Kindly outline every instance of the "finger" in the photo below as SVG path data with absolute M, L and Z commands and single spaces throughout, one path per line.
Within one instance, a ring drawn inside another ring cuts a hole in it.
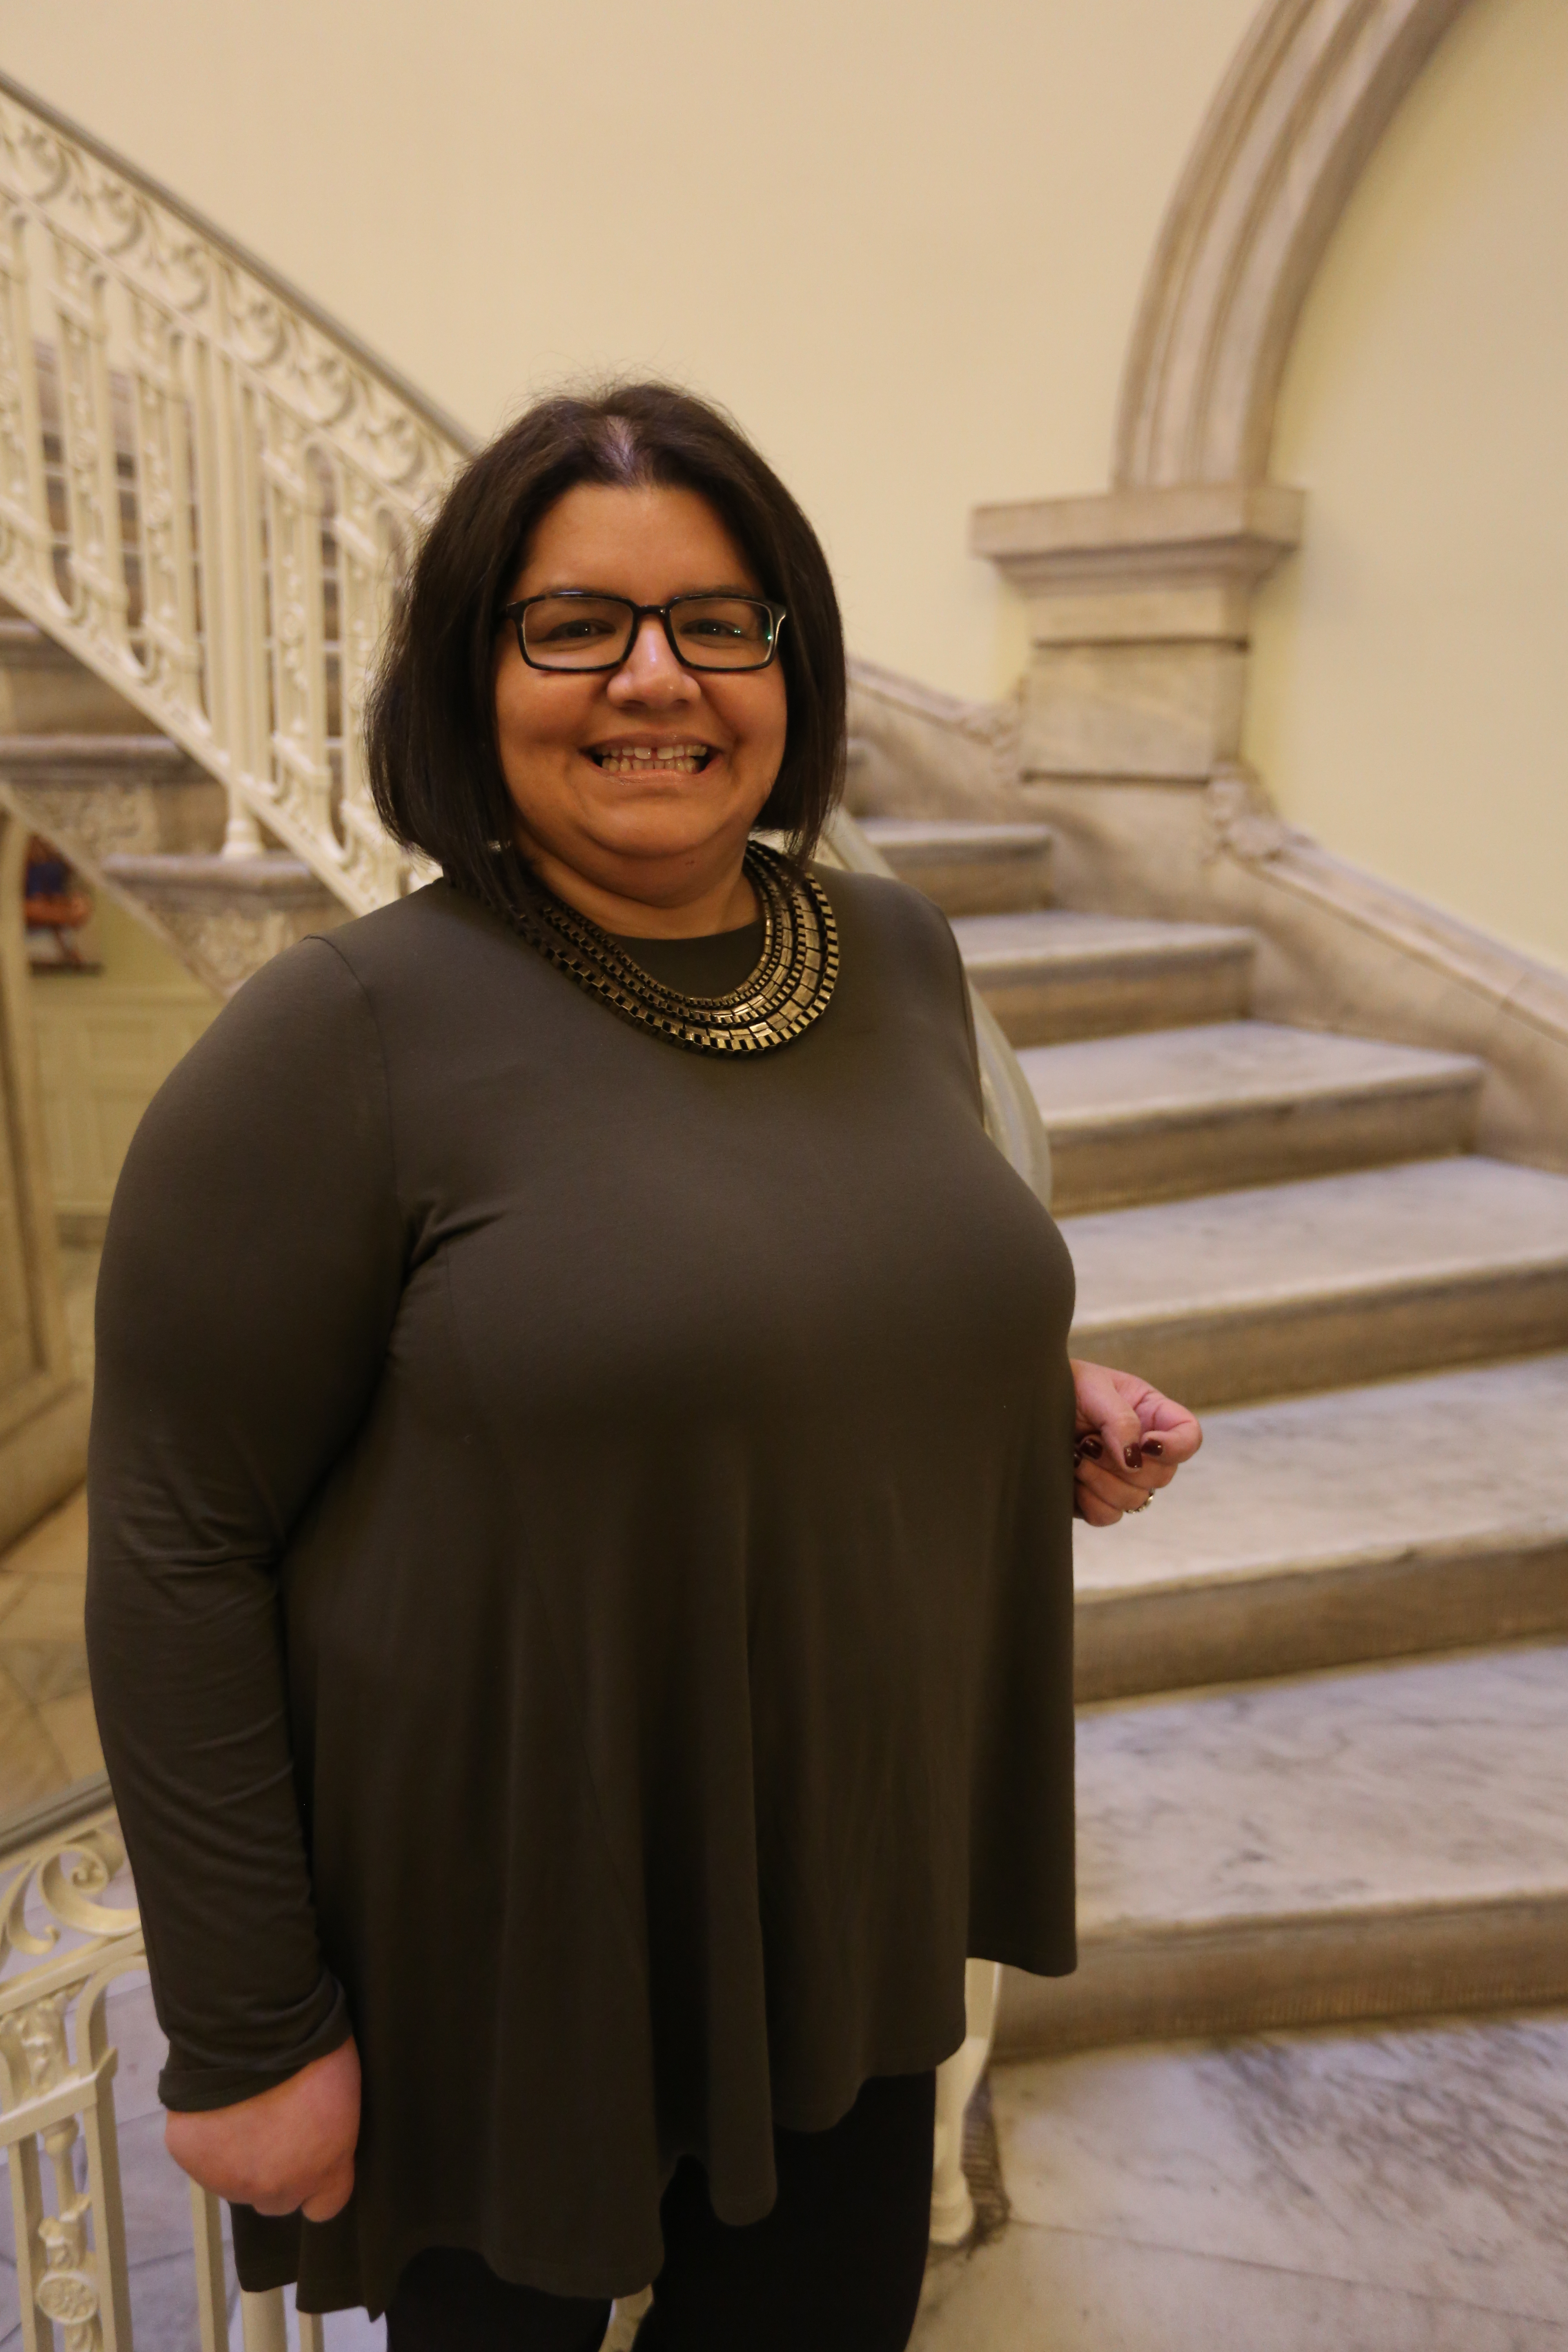
M 1152 1458 L 1145 1448 L 1140 1466 L 1134 1470 L 1109 1458 L 1102 1444 L 1093 1453 L 1084 1453 L 1081 1439 L 1074 1455 L 1075 1475 L 1092 1475 L 1111 1484 L 1109 1492 L 1121 1488 L 1149 1495 L 1173 1484 L 1178 1465 L 1163 1457 Z
M 1147 1489 L 1139 1482 L 1102 1462 L 1085 1461 L 1075 1473 L 1079 1491 L 1089 1490 L 1101 1502 L 1122 1510 L 1139 1507 L 1145 1498 Z
M 266 2217 L 286 2216 L 300 2210 L 302 2196 L 297 2188 L 280 2188 L 268 2192 L 253 2192 L 247 2196 L 240 2196 L 237 2201 L 248 2202 L 254 2210 Z
M 1117 1507 L 1101 1502 L 1096 1496 L 1084 1493 L 1080 1488 L 1075 1498 L 1075 1508 L 1078 1517 L 1092 1527 L 1100 1528 L 1115 1526 L 1124 1515 Z
M 1111 1454 L 1131 1468 L 1139 1466 L 1142 1430 L 1136 1401 L 1144 1384 L 1111 1368 L 1076 1359 L 1072 1364 L 1079 1429 L 1098 1432 Z
M 1155 1457 L 1176 1465 L 1192 1458 L 1203 1444 L 1203 1430 L 1196 1417 L 1184 1407 L 1152 1390 L 1142 1399 L 1139 1409 L 1143 1434 L 1141 1444 Z
M 305 2200 L 301 2208 L 304 2219 L 316 2223 L 330 2221 L 343 2210 L 352 2197 L 354 2182 L 354 2161 L 350 2155 L 339 2160 L 314 2191 Z

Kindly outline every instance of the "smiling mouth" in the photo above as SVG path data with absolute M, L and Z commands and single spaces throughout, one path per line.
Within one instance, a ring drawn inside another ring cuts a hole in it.
M 701 772 L 716 755 L 711 746 L 700 743 L 689 742 L 668 744 L 618 744 L 586 748 L 585 754 L 605 775 L 619 776 L 662 774 L 695 775 Z

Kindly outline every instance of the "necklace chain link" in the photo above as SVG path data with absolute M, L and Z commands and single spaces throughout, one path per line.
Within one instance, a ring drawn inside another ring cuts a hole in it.
M 775 1050 L 797 1038 L 826 1008 L 837 982 L 839 958 L 837 928 L 829 900 L 813 876 L 801 874 L 776 851 L 753 840 L 745 849 L 744 868 L 762 908 L 764 934 L 762 956 L 748 980 L 729 994 L 710 998 L 686 995 L 656 981 L 601 928 L 530 877 L 530 897 L 515 912 L 515 925 L 540 954 L 625 1019 L 686 1050 L 709 1054 L 754 1054 Z

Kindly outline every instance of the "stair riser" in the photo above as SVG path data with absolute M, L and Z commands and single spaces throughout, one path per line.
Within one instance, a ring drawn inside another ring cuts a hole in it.
M 1507 1543 L 1363 1560 L 1342 1567 L 1231 1580 L 1174 1591 L 1080 1597 L 1075 1614 L 1075 1685 L 1079 1704 L 1302 1673 L 1321 1668 L 1568 1632 L 1568 1536 L 1552 1536 L 1533 1543 Z
M 922 892 L 951 916 L 1015 912 L 1043 908 L 1049 904 L 1051 881 L 1049 854 L 1038 850 L 991 853 L 983 857 L 917 857 L 885 847 L 884 853 L 899 877 Z
M 1427 1091 L 1407 1090 L 1384 1096 L 1200 1112 L 1187 1118 L 1154 1115 L 1143 1125 L 1119 1124 L 1098 1129 L 1047 1125 L 1051 1145 L 1054 1208 L 1059 1214 L 1110 1209 L 1464 1151 L 1471 1147 L 1479 1085 L 1445 1082 Z
M 1134 1367 L 1142 1377 L 1196 1409 L 1256 1402 L 1568 1346 L 1568 1267 L 1558 1265 L 1481 1274 L 1471 1279 L 1336 1297 L 1261 1301 L 1178 1319 L 1082 1321 L 1072 1331 L 1073 1353 L 1096 1360 Z
M 1235 953 L 1152 971 L 1145 966 L 1103 967 L 1086 972 L 1040 976 L 1023 967 L 994 978 L 976 970 L 970 976 L 1014 1045 L 1046 1045 L 1243 1018 L 1248 1006 L 1252 957 L 1249 950 Z
M 1275 2028 L 1553 2003 L 1568 1999 L 1568 1895 L 1320 1918 L 1241 1920 L 1222 1928 L 1082 1938 L 1077 1974 L 1054 1981 L 1007 1969 L 995 2041 L 998 2058 L 1034 2056 L 1139 2041 L 1208 2037 Z
M 0 734 L 122 734 L 156 731 L 154 723 L 131 706 L 113 688 L 75 661 L 72 656 L 46 639 L 23 646 L 6 646 L 0 650 Z
M 210 849 L 221 841 L 227 803 L 222 787 L 190 766 L 161 781 L 104 779 L 44 782 L 6 771 L 0 766 L 12 798 L 34 827 L 90 867 L 114 854 L 175 854 Z

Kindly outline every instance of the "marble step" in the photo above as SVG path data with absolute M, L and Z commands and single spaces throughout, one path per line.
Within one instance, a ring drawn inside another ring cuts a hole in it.
M 0 780 L 30 823 L 92 872 L 111 854 L 160 855 L 205 850 L 221 841 L 227 813 L 225 789 L 171 739 L 159 733 L 94 731 L 0 734 Z
M 1085 1709 L 1078 1729 L 1079 1971 L 1063 1980 L 1008 1976 L 998 2046 L 1012 2053 L 1250 2031 L 1269 2026 L 1507 2007 L 1568 1999 L 1568 1813 L 1563 1789 L 1568 1748 L 1568 1643 L 1443 1657 Z
M 1272 2033 L 1233 2042 L 1103 2050 L 993 2068 L 990 2102 L 1000 2174 L 1012 2210 L 1007 2228 L 964 2257 L 931 2264 L 910 2352 L 1563 2352 L 1568 2321 L 1568 2012 Z
M 1150 1508 L 1108 1530 L 1075 1527 L 1075 1650 L 1079 1698 L 1088 1702 L 1568 1631 L 1568 1353 L 1216 1412 L 1206 1417 L 1204 1450 Z
M 1051 833 L 1047 826 L 1033 823 L 1008 824 L 869 815 L 859 820 L 862 831 L 901 878 L 920 888 L 952 916 L 1040 908 L 1049 903 Z
M 956 918 L 952 924 L 969 975 L 1015 1046 L 1235 1020 L 1247 1011 L 1255 942 L 1252 933 L 1237 929 L 1053 909 Z
M 1468 1150 L 1472 1139 L 1484 1066 L 1470 1057 L 1288 1027 L 1258 1020 L 1023 1049 L 1020 1058 L 1051 1140 L 1054 1204 L 1059 1213 L 1148 1202 Z
M 1568 1346 L 1568 1177 L 1469 1155 L 1062 1219 L 1079 1279 L 1074 1352 L 1134 1369 L 1159 1387 L 1197 1407 L 1237 1403 Z

